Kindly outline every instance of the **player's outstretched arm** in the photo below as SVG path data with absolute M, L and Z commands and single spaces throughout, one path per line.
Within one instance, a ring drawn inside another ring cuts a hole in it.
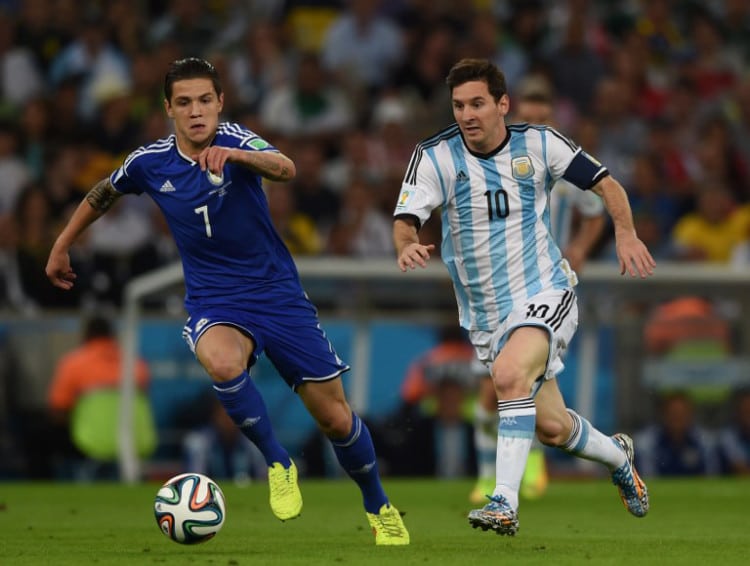
M 416 225 L 416 221 L 410 218 L 397 218 L 394 222 L 393 237 L 397 255 L 398 265 L 402 272 L 406 272 L 407 268 L 414 270 L 417 264 L 425 269 L 426 263 L 430 258 L 430 254 L 435 248 L 434 244 L 430 244 L 424 245 L 420 243 Z
M 631 208 L 625 191 L 621 184 L 609 175 L 597 183 L 592 189 L 603 198 L 604 204 L 613 221 L 616 241 L 616 251 L 619 261 L 621 274 L 628 273 L 632 276 L 640 275 L 641 279 L 653 274 L 656 263 L 643 242 L 638 238 L 634 226 Z
M 260 175 L 274 181 L 289 181 L 296 176 L 296 166 L 290 158 L 280 152 L 274 151 L 254 151 L 218 146 L 209 146 L 203 150 L 195 158 L 202 170 L 208 170 L 217 175 L 221 174 L 224 166 L 227 162 L 234 163 L 248 168 Z
M 67 290 L 72 289 L 76 276 L 71 267 L 69 255 L 69 249 L 86 228 L 108 210 L 121 195 L 111 184 L 107 177 L 94 186 L 79 205 L 57 238 L 50 252 L 45 271 L 48 278 L 54 286 Z

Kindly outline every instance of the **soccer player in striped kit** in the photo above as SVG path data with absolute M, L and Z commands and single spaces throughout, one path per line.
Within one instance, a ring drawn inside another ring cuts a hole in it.
M 340 376 L 350 368 L 337 355 L 320 326 L 316 310 L 303 290 L 291 255 L 273 226 L 261 180 L 288 181 L 296 174 L 294 163 L 265 140 L 240 124 L 219 121 L 224 99 L 218 73 L 211 63 L 194 57 L 173 62 L 164 76 L 165 110 L 174 123 L 175 134 L 134 150 L 120 167 L 90 190 L 58 237 L 50 253 L 45 273 L 55 286 L 70 290 L 77 276 L 71 268 L 69 248 L 90 224 L 107 212 L 122 195 L 147 193 L 162 210 L 180 252 L 186 285 L 185 305 L 189 316 L 182 335 L 211 378 L 216 395 L 233 421 L 263 454 L 267 462 L 271 510 L 281 520 L 295 519 L 301 513 L 302 499 L 297 480 L 297 467 L 275 436 L 264 401 L 248 373 L 263 351 L 292 390 L 296 391 L 323 433 L 328 437 L 340 464 L 361 490 L 366 515 L 378 545 L 409 545 L 409 534 L 397 509 L 391 505 L 382 487 L 372 440 L 366 424 L 352 411 L 346 399 Z
M 469 512 L 470 525 L 510 536 L 518 531 L 519 488 L 534 434 L 544 443 L 601 463 L 609 469 L 625 506 L 634 516 L 643 517 L 648 511 L 648 491 L 634 468 L 632 440 L 625 434 L 605 435 L 565 405 L 555 378 L 563 367 L 562 356 L 577 327 L 576 277 L 551 235 L 548 200 L 551 185 L 560 178 L 599 195 L 613 221 L 621 273 L 644 278 L 652 274 L 656 262 L 635 232 L 627 194 L 605 167 L 551 127 L 523 124 L 506 126 L 505 119 L 511 106 L 503 73 L 493 64 L 483 59 L 463 59 L 450 70 L 447 79 L 456 123 L 418 144 L 409 163 L 394 212 L 394 240 L 399 268 L 403 271 L 425 266 L 436 246 L 420 241 L 419 228 L 439 206 L 442 222 L 441 255 L 453 281 L 461 326 L 467 329 L 480 361 L 489 368 L 497 396 L 499 420 L 496 459 L 496 485 L 485 507 Z
M 579 274 L 592 249 L 601 236 L 605 227 L 604 207 L 601 198 L 592 191 L 582 190 L 563 179 L 558 179 L 550 190 L 549 204 L 551 233 L 553 238 L 572 269 Z M 486 494 L 491 492 L 495 484 L 495 462 L 498 416 L 495 408 L 497 401 L 493 384 L 482 364 L 478 363 L 475 368 L 479 376 L 479 389 L 475 406 L 474 421 L 478 476 L 477 483 L 470 495 L 470 501 L 474 504 L 484 502 Z M 530 75 L 521 81 L 512 105 L 511 122 L 555 126 L 553 117 L 554 103 L 552 88 L 546 78 L 540 75 Z M 533 499 L 541 496 L 546 490 L 548 479 L 544 449 L 536 438 L 532 443 L 520 490 L 521 498 Z

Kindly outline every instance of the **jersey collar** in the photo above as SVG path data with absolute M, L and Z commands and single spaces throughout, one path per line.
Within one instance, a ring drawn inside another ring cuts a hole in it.
M 196 165 L 198 161 L 196 161 L 182 151 L 179 146 L 176 135 L 174 137 L 174 145 L 177 152 L 179 156 L 185 160 L 191 165 Z M 209 145 L 209 146 L 214 144 L 216 139 L 216 135 L 215 134 Z
M 474 151 L 467 145 L 462 133 L 459 130 L 462 140 L 467 151 L 472 155 L 480 159 L 488 159 L 493 157 L 501 151 L 509 142 L 511 135 L 510 130 L 506 128 L 506 135 L 503 141 L 493 150 L 487 153 L 482 153 Z

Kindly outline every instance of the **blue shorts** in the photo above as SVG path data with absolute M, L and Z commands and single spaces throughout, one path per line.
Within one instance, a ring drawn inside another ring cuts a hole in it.
M 233 307 L 206 307 L 192 310 L 181 334 L 195 355 L 195 345 L 206 330 L 214 325 L 226 325 L 235 327 L 250 337 L 255 343 L 255 348 L 247 367 L 254 365 L 260 355 L 264 352 L 282 377 L 293 390 L 305 381 L 325 381 L 333 379 L 350 369 L 337 355 L 320 325 L 315 308 L 305 295 L 296 300 L 280 305 L 275 313 L 251 311 Z

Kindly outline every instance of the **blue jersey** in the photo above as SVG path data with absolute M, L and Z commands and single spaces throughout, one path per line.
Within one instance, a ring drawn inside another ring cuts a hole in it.
M 220 176 L 201 170 L 199 164 L 177 148 L 176 136 L 172 135 L 133 151 L 109 179 L 115 189 L 122 193 L 148 193 L 164 214 L 182 258 L 186 290 L 185 304 L 188 311 L 198 307 L 219 306 L 247 306 L 251 301 L 255 308 L 274 311 L 273 305 L 303 295 L 296 268 L 291 255 L 272 224 L 260 176 L 244 166 L 227 163 Z M 212 145 L 255 151 L 278 151 L 273 146 L 245 127 L 232 123 L 220 123 Z

